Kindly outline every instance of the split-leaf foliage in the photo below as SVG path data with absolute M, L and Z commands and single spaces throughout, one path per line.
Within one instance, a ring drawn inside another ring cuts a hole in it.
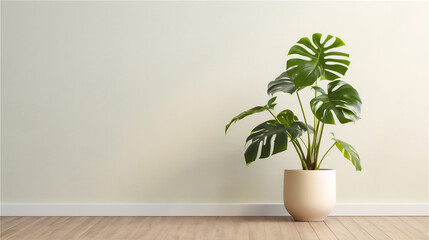
M 354 122 L 360 119 L 362 101 L 356 89 L 341 79 L 345 76 L 350 64 L 349 55 L 340 49 L 345 45 L 340 38 L 328 35 L 324 38 L 321 33 L 314 33 L 311 38 L 303 37 L 294 45 L 290 48 L 285 70 L 276 78 L 268 83 L 267 94 L 271 96 L 282 92 L 296 96 L 302 115 L 302 121 L 289 109 L 282 110 L 277 115 L 274 113 L 277 97 L 270 98 L 264 106 L 257 106 L 241 113 L 232 119 L 225 127 L 225 134 L 232 124 L 244 118 L 257 113 L 267 112 L 271 118 L 255 127 L 250 133 L 246 140 L 246 149 L 244 155 L 246 164 L 248 165 L 258 159 L 262 159 L 287 150 L 291 144 L 296 151 L 304 170 L 318 170 L 325 157 L 334 146 L 341 152 L 344 157 L 352 163 L 358 172 L 362 169 L 359 155 L 354 147 L 347 143 L 334 137 L 331 139 L 333 143 L 323 156 L 319 156 L 320 148 L 325 124 L 335 125 L 336 123 L 343 124 Z M 309 101 L 310 108 L 313 115 L 313 127 L 308 123 L 311 118 L 307 118 L 299 93 L 304 89 L 314 92 L 314 98 Z M 321 86 L 321 81 L 328 81 L 326 92 Z

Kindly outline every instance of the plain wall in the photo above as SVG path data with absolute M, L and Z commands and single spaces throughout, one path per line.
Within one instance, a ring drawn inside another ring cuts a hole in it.
M 298 157 L 291 146 L 288 151 L 246 166 L 243 157 L 245 139 L 253 127 L 271 117 L 267 112 L 235 123 L 225 137 L 224 126 L 233 116 L 251 107 L 264 104 L 269 98 L 266 94 L 266 85 L 285 69 L 288 49 L 301 37 L 317 32 L 338 36 L 345 41 L 352 63 L 345 79 L 358 90 L 363 100 L 362 119 L 355 124 L 326 127 L 322 150 L 326 150 L 330 143 L 330 131 L 335 132 L 336 137 L 354 145 L 361 157 L 363 172 L 358 172 L 335 148 L 324 162 L 324 167 L 337 169 L 337 201 L 341 203 L 422 203 L 428 200 L 428 2 L 399 2 L 150 2 L 2 2 L 1 19 L 1 101 L 2 124 L 1 186 L 2 203 L 282 203 L 283 168 L 300 168 Z M 301 118 L 296 97 L 279 93 L 277 112 L 286 108 L 293 109 Z M 308 91 L 304 96 L 306 109 L 310 115 L 308 101 L 312 93 Z

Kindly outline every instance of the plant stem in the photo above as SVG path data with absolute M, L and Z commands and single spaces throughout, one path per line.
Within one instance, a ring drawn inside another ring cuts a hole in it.
M 319 151 L 320 146 L 323 133 L 325 123 L 324 125 L 323 121 L 322 124 L 321 130 L 319 136 L 319 138 L 316 144 L 317 144 L 316 155 L 316 162 L 318 157 Z
M 316 124 L 316 117 L 313 113 L 313 119 L 314 123 L 313 128 L 314 126 L 313 141 L 313 149 L 311 149 L 313 155 L 314 161 L 314 166 L 317 167 L 317 144 L 316 146 L 317 142 L 316 141 L 318 136 L 318 132 L 320 121 L 317 121 L 317 127 Z M 315 92 L 315 99 L 317 96 L 317 91 L 313 91 Z M 317 86 L 317 81 L 316 79 L 315 86 Z
M 302 159 L 301 158 L 301 163 L 304 169 L 304 170 L 308 170 L 308 168 L 306 162 Z
M 304 111 L 300 97 L 298 91 L 296 91 L 297 96 L 300 106 L 303 116 L 307 129 L 308 141 L 309 145 L 310 143 L 310 137 L 308 125 Z
M 278 123 L 280 123 L 280 121 L 278 119 L 268 107 L 266 108 Z
M 317 157 L 316 159 L 317 153 L 317 141 L 319 134 L 318 135 L 319 131 L 320 121 L 317 121 L 317 125 L 315 125 L 315 129 L 313 137 L 313 143 L 311 151 L 313 159 L 314 161 L 316 167 L 317 165 Z
M 313 115 L 314 124 L 313 127 L 315 128 L 315 132 L 314 132 L 313 136 L 315 139 L 317 135 L 316 126 L 316 117 L 314 113 Z M 315 92 L 315 99 L 317 96 L 317 91 L 313 91 Z M 316 79 L 315 86 L 317 86 L 317 81 Z M 319 122 L 317 125 L 317 130 L 318 128 L 318 126 Z
M 297 96 L 300 106 L 303 116 L 306 126 L 307 130 L 308 142 L 307 154 L 307 158 L 310 157 L 311 144 L 310 137 L 309 129 L 307 121 L 305 114 L 300 97 L 298 91 L 298 89 L 296 92 Z M 310 159 L 310 163 L 311 165 L 311 161 Z
M 301 136 L 300 139 L 304 145 L 307 150 L 308 150 L 308 148 L 306 144 L 302 138 Z
M 302 156 L 304 157 L 304 153 L 298 141 L 296 139 L 291 142 L 294 143 L 298 146 L 298 147 L 300 151 Z M 288 132 L 289 137 L 291 138 L 290 134 Z
M 298 142 L 294 142 L 297 140 L 293 140 L 292 143 L 301 161 L 302 167 L 306 170 L 308 170 L 307 165 L 304 160 L 304 154 L 301 147 Z M 288 136 L 291 138 L 289 133 L 287 131 Z
M 335 145 L 337 143 L 333 143 L 333 144 L 327 151 L 323 156 L 318 166 L 317 165 L 317 169 L 319 169 L 321 164 L 325 157 L 328 153 Z
M 307 166 L 304 160 L 304 154 L 300 145 L 296 140 L 293 140 L 292 143 L 297 153 L 298 154 L 301 161 L 303 167 L 307 170 L 308 170 Z M 268 107 L 267 109 L 270 113 L 275 119 L 277 122 L 281 124 L 281 123 L 278 119 Z M 287 135 L 292 139 L 290 134 L 286 130 Z

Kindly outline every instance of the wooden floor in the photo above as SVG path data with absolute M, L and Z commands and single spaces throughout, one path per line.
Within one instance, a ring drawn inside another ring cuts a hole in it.
M 116 240 L 144 239 L 153 240 L 177 240 L 181 239 L 188 240 L 199 239 L 197 240 L 212 239 L 221 240 L 225 239 L 238 240 L 245 239 L 266 240 L 289 239 L 295 240 L 340 239 L 350 240 L 359 239 L 372 239 L 379 240 L 386 239 L 411 240 L 429 239 L 428 230 L 428 217 L 329 217 L 323 222 L 294 222 L 291 217 L 1 217 L 1 239 L 32 240 L 63 240 L 79 239 Z

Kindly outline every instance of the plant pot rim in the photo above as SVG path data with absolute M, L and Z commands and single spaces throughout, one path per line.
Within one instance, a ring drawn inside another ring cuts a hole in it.
M 287 171 L 291 171 L 291 172 L 295 171 L 300 172 L 309 172 L 324 171 L 335 171 L 335 169 L 325 169 L 311 170 L 295 169 L 284 169 L 285 173 Z

